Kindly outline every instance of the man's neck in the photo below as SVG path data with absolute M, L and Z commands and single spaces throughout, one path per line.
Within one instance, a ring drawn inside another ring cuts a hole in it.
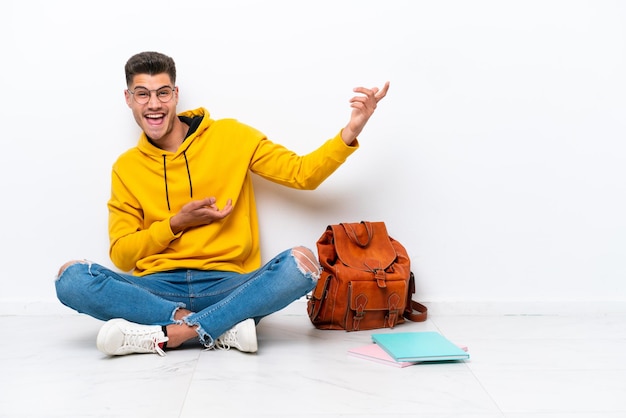
M 151 143 L 155 146 L 163 150 L 168 151 L 173 153 L 176 152 L 185 139 L 188 131 L 189 130 L 189 126 L 178 118 L 176 118 L 173 129 L 168 135 L 157 142 L 149 138 L 148 138 Z

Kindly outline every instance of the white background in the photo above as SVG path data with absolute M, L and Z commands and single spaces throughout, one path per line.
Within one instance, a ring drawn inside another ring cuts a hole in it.
M 124 64 L 133 53 L 156 49 L 173 57 L 178 64 L 179 110 L 206 106 L 214 118 L 235 117 L 301 154 L 310 151 L 340 130 L 348 120 L 353 86 L 392 86 L 360 138 L 361 148 L 316 191 L 287 190 L 256 178 L 265 259 L 298 243 L 313 247 L 328 223 L 384 220 L 391 235 L 407 247 L 417 279 L 417 301 L 475 305 L 587 302 L 614 306 L 626 301 L 626 3 L 618 1 L 336 1 L 113 1 L 96 3 L 81 1 L 3 1 L 0 41 L 2 47 L 0 119 L 3 154 L 0 167 L 3 231 L 0 313 L 40 313 L 66 309 L 56 300 L 53 281 L 59 266 L 68 259 L 86 258 L 108 265 L 107 209 L 110 168 L 117 155 L 136 144 L 139 131 L 124 101 Z

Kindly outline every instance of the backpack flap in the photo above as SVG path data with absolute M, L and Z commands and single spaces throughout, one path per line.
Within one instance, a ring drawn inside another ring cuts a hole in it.
M 343 223 L 331 226 L 334 237 L 334 244 L 337 257 L 342 264 L 351 268 L 365 272 L 370 272 L 378 282 L 380 287 L 384 287 L 385 271 L 395 262 L 397 255 L 389 237 L 384 222 L 367 222 L 363 221 L 359 223 Z

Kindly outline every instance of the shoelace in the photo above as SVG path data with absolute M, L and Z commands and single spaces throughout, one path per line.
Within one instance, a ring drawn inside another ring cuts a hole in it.
M 233 345 L 237 345 L 236 333 L 237 332 L 231 329 L 224 334 L 216 340 L 214 345 L 206 348 L 209 350 L 216 348 L 222 350 L 230 350 Z
M 163 349 L 158 345 L 168 341 L 168 337 L 164 337 L 158 338 L 155 336 L 143 334 L 135 334 L 126 329 L 124 342 L 122 347 L 129 347 L 134 350 L 135 349 L 144 350 L 147 352 L 156 352 L 160 356 L 165 356 L 166 354 Z

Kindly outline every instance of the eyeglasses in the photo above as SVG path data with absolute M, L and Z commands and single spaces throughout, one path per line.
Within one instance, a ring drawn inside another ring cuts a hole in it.
M 172 99 L 174 91 L 172 87 L 167 86 L 154 90 L 149 90 L 140 86 L 133 91 L 127 90 L 133 96 L 135 101 L 139 104 L 146 104 L 150 101 L 152 92 L 156 92 L 156 96 L 161 103 L 167 103 Z

